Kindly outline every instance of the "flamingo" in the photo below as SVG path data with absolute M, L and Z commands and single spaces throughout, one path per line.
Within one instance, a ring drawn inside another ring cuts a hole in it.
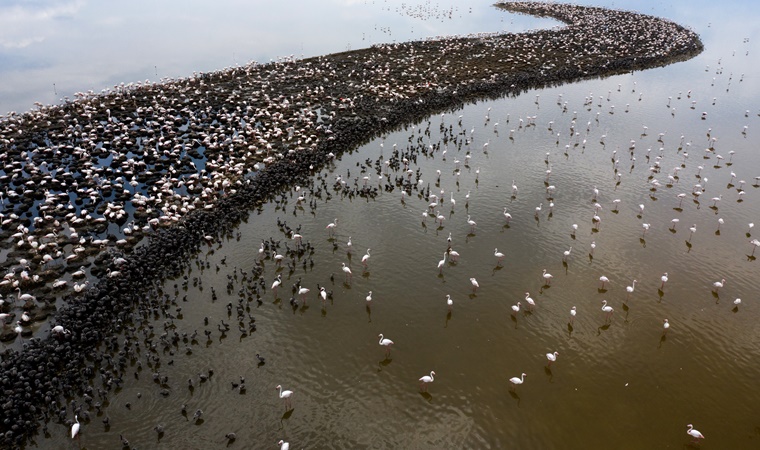
M 664 319 L 663 322 L 663 334 L 667 333 L 667 332 L 669 329 L 670 325 L 668 319 Z
M 516 196 L 518 192 L 518 188 L 516 184 L 514 179 L 512 182 L 512 195 L 513 197 Z
M 555 352 L 546 354 L 546 358 L 548 359 L 548 366 L 550 367 L 552 363 L 556 361 L 559 353 L 555 351 Z
M 576 234 L 577 228 L 578 230 L 578 225 L 576 224 L 572 224 L 572 236 L 575 236 Z
M 431 370 L 430 375 L 426 375 L 420 378 L 419 377 L 420 385 L 420 390 L 427 391 L 427 387 L 428 383 L 432 383 L 434 380 L 435 372 Z
M 519 302 L 515 305 L 512 305 L 511 307 L 513 316 L 519 312 L 521 305 L 521 303 Z
M 532 310 L 535 306 L 535 302 L 530 296 L 529 292 L 526 292 L 525 295 L 525 300 L 528 304 L 529 305 L 529 309 Z
M 592 241 L 590 245 L 590 255 L 593 256 L 596 245 L 595 241 Z
M 338 221 L 337 217 L 336 219 L 335 217 L 334 222 L 330 223 L 326 226 L 327 231 L 328 229 L 329 236 L 333 236 L 334 230 L 336 228 Z
M 661 281 L 662 281 L 660 289 L 661 290 L 663 289 L 665 284 L 668 280 L 668 274 L 666 271 L 661 277 Z
M 563 261 L 566 261 L 567 259 L 570 255 L 572 250 L 572 246 L 569 248 L 570 249 L 563 252 Z
M 447 299 L 448 311 L 451 311 L 453 306 L 453 301 L 450 296 L 449 294 L 446 295 Z
M 543 269 L 542 276 L 544 280 L 546 285 L 550 285 L 553 277 L 554 276 L 549 273 L 547 273 L 546 269 Z
M 686 194 L 685 193 L 681 193 L 677 195 L 677 198 L 679 198 L 679 209 L 681 208 L 683 200 L 686 196 Z
M 540 203 L 540 205 L 535 208 L 535 215 L 537 218 L 542 209 L 542 203 Z
M 310 292 L 310 290 L 311 289 L 302 287 L 299 285 L 298 293 L 304 300 L 305 302 L 305 298 L 306 294 Z
M 478 281 L 473 277 L 472 278 L 471 276 L 470 281 L 473 287 L 473 293 L 476 292 L 479 287 Z
M 524 380 L 525 375 L 527 374 L 523 373 L 522 372 L 521 377 L 513 377 L 509 379 L 509 380 L 512 385 L 512 390 L 516 389 L 516 386 L 519 385 L 523 384 Z
M 609 282 L 609 280 L 606 276 L 602 275 L 604 276 L 600 276 L 599 280 L 601 283 L 601 288 L 599 289 L 603 289 L 605 288 L 605 284 Z
M 671 225 L 671 230 L 675 231 L 676 226 L 679 222 L 679 219 L 677 218 L 675 218 L 671 220 L 672 226 Z
M 694 428 L 692 424 L 688 424 L 687 427 L 688 427 L 687 434 L 692 437 L 693 437 L 695 442 L 698 442 L 699 439 L 704 439 L 705 437 L 702 433 L 695 429 Z
M 75 422 L 77 423 L 72 424 L 71 429 L 71 438 L 73 439 L 77 438 L 78 435 L 80 430 L 80 424 L 78 420 L 78 415 L 75 415 Z
M 645 205 L 641 204 L 639 206 L 639 214 L 642 215 L 645 207 Z
M 379 345 L 384 346 L 386 350 L 385 349 L 385 353 L 386 357 L 388 357 L 390 353 L 391 347 L 394 343 L 391 339 L 384 338 L 383 334 L 379 334 Z
M 352 245 L 352 240 L 351 236 L 349 236 L 347 244 L 347 253 L 351 254 L 350 253 L 352 252 L 352 248 L 353 244 Z M 423 215 L 426 217 L 427 215 L 426 211 Z
M 475 221 L 473 219 L 472 221 L 469 214 L 467 217 L 467 223 L 469 224 L 470 228 L 470 232 L 473 233 L 477 225 Z
M 635 288 L 635 283 L 638 281 L 634 279 L 631 286 L 627 286 L 626 289 L 628 296 L 629 298 L 630 296 L 630 294 L 634 292 Z
M 506 224 L 509 224 L 512 218 L 511 214 L 507 212 L 507 207 L 504 207 L 504 212 L 503 214 L 505 218 Z
M 285 440 L 279 440 L 277 444 L 280 445 L 280 450 L 289 450 L 289 443 L 284 441 Z
M 717 293 L 719 289 L 723 287 L 727 280 L 723 279 L 721 281 L 717 281 L 713 283 L 714 292 L 716 292 Z
M 600 224 L 602 220 L 600 216 L 596 215 L 593 215 L 592 220 L 595 224 L 596 231 L 597 230 L 599 230 Z
M 36 297 L 32 295 L 27 293 L 23 294 L 21 294 L 21 288 L 17 286 L 16 290 L 18 291 L 17 300 L 19 300 L 25 303 L 28 302 L 32 301 L 36 301 Z
M 576 306 L 572 306 L 571 310 L 570 311 L 570 323 L 573 324 L 576 316 L 577 312 Z
M 371 305 L 372 299 L 372 291 L 369 291 L 368 294 L 365 299 L 368 306 Z
M 754 239 L 749 242 L 753 245 L 753 248 L 752 253 L 750 256 L 754 257 L 754 253 L 756 249 L 756 248 L 760 246 L 760 240 L 756 239 Z
M 326 291 L 324 287 L 320 287 L 320 295 L 323 305 L 326 301 L 328 296 Z
M 645 236 L 646 233 L 649 229 L 651 225 L 650 223 L 644 223 L 642 224 L 643 230 L 642 237 Z
M 610 306 L 607 305 L 607 300 L 603 300 L 603 305 L 601 309 L 602 311 L 606 313 L 606 318 L 608 321 L 614 312 L 614 309 Z
M 494 255 L 497 259 L 497 265 L 499 265 L 502 261 L 505 256 L 503 253 L 499 252 L 497 248 L 495 248 Z
M 293 395 L 293 391 L 289 390 L 283 390 L 281 385 L 277 385 L 275 389 L 280 391 L 279 392 L 279 398 L 284 400 L 284 401 L 286 408 L 290 407 L 291 405 L 291 396 Z
M 440 274 L 442 273 L 442 269 L 444 266 L 446 262 L 446 258 L 447 252 L 444 252 L 443 259 L 438 262 L 439 275 Z
M 345 275 L 347 281 L 350 279 L 352 279 L 352 273 L 350 268 L 345 265 L 345 263 L 342 263 L 342 269 Z
M 362 263 L 365 267 L 366 269 L 367 263 L 368 259 L 369 261 L 370 255 L 370 248 L 368 248 L 366 254 L 363 256 L 361 261 Z
M 272 290 L 275 294 L 276 295 L 277 290 L 281 284 L 282 283 L 281 276 L 279 273 L 276 278 L 271 287 Z

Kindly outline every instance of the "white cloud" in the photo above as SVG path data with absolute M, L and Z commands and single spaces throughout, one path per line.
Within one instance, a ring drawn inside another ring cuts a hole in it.
M 0 4 L 0 47 L 7 49 L 21 49 L 44 41 L 54 29 L 53 21 L 73 17 L 85 6 L 85 0 L 50 0 L 52 1 L 20 2 L 9 2 Z
M 20 39 L 19 40 L 11 41 L 0 38 L 0 47 L 8 49 L 19 49 L 27 47 L 33 44 L 42 42 L 46 39 L 41 36 L 37 36 L 33 37 L 29 37 Z

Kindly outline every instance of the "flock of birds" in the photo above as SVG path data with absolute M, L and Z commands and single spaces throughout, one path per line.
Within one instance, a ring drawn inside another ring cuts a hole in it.
M 437 232 L 450 226 L 452 213 L 446 214 L 445 208 L 450 206 L 450 211 L 463 208 L 468 212 L 467 219 L 461 222 L 461 228 L 451 227 L 455 232 L 464 231 L 469 236 L 481 232 L 484 223 L 492 221 L 479 219 L 490 212 L 470 210 L 470 205 L 475 204 L 477 193 L 468 192 L 463 198 L 455 199 L 454 188 L 438 191 L 442 183 L 452 186 L 467 182 L 479 182 L 481 169 L 478 163 L 484 155 L 493 150 L 491 139 L 514 141 L 519 139 L 519 132 L 535 128 L 544 117 L 529 115 L 514 122 L 508 115 L 502 126 L 491 118 L 490 109 L 486 114 L 484 127 L 490 137 L 485 143 L 481 139 L 482 130 L 467 130 L 462 127 L 462 117 L 448 125 L 442 116 L 440 127 L 441 142 L 430 142 L 427 138 L 434 119 L 428 121 L 427 128 L 415 127 L 409 142 L 416 142 L 403 150 L 394 146 L 389 159 L 379 158 L 361 165 L 361 176 L 352 177 L 348 171 L 328 183 L 320 174 L 307 192 L 293 191 L 289 195 L 297 195 L 295 216 L 306 207 L 316 212 L 316 198 L 322 199 L 319 190 L 330 188 L 335 196 L 342 198 L 356 195 L 370 198 L 381 193 L 398 191 L 400 202 L 405 207 L 411 203 L 416 219 L 421 209 L 422 227 L 426 229 L 432 216 Z M 142 171 L 140 161 L 124 159 L 118 162 L 119 178 L 111 179 L 99 174 L 97 183 L 101 187 L 106 184 L 115 188 L 119 194 L 107 201 L 83 187 L 78 193 L 85 204 L 73 208 L 74 212 L 65 212 L 65 221 L 51 219 L 50 224 L 56 227 L 55 235 L 43 240 L 32 231 L 19 230 L 17 247 L 33 250 L 41 258 L 40 247 L 57 241 L 71 245 L 73 234 L 79 243 L 79 226 L 89 235 L 98 229 L 100 216 L 111 216 L 123 224 L 127 223 L 123 205 L 127 202 L 142 202 L 142 206 L 153 211 L 143 223 L 131 222 L 122 230 L 122 234 L 149 232 L 156 226 L 178 222 L 182 216 L 197 208 L 204 208 L 218 198 L 232 192 L 244 182 L 241 177 L 246 173 L 245 164 L 257 158 L 270 158 L 261 167 L 283 156 L 274 151 L 270 142 L 280 139 L 299 149 L 314 148 L 315 143 L 307 131 L 315 126 L 313 114 L 302 114 L 299 118 L 305 125 L 302 129 L 288 128 L 284 122 L 272 132 L 262 136 L 257 130 L 253 139 L 263 147 L 257 151 L 249 151 L 240 160 L 219 158 L 207 159 L 208 164 L 218 166 L 199 175 L 182 177 L 165 174 L 159 178 L 160 193 L 149 194 L 137 187 L 137 172 Z M 646 159 L 650 167 L 647 185 L 653 197 L 659 192 L 680 184 L 679 172 L 686 169 L 695 170 L 688 157 L 690 144 L 682 137 L 677 151 L 672 150 L 673 144 L 665 145 L 665 132 L 656 141 L 664 146 L 659 152 L 647 150 L 643 155 L 632 140 L 630 145 L 631 169 L 636 156 Z M 315 233 L 300 232 L 300 228 L 283 234 L 291 245 L 285 244 L 286 252 L 279 253 L 278 245 L 261 244 L 259 262 L 273 260 L 277 275 L 269 286 L 276 299 L 284 280 L 282 274 L 285 266 L 289 269 L 288 279 L 297 269 L 297 263 L 301 262 L 305 269 L 308 261 L 313 265 L 310 253 L 309 238 L 320 239 Z M 182 158 L 189 171 L 192 160 L 182 155 L 202 145 L 219 153 L 227 146 L 249 144 L 219 132 L 205 135 L 203 141 L 181 144 L 174 143 L 162 137 L 145 137 L 145 156 L 158 158 L 171 157 Z M 549 121 L 548 129 L 552 136 L 557 132 L 557 142 L 567 142 L 564 147 L 565 156 L 579 148 L 585 149 L 591 136 L 591 128 L 598 129 L 601 111 L 585 126 L 577 123 L 576 113 L 565 127 Z M 707 190 L 707 178 L 701 171 L 718 171 L 733 164 L 734 152 L 730 153 L 727 161 L 717 153 L 717 140 L 708 133 L 709 146 L 702 158 L 717 161 L 713 167 L 698 167 L 696 173 L 702 183 L 675 196 L 681 210 L 683 199 L 691 195 L 696 202 Z M 546 199 L 535 208 L 534 218 L 539 219 L 547 215 L 560 214 L 561 208 L 555 204 L 556 196 L 561 195 L 563 186 L 553 186 L 553 175 L 561 165 L 549 160 L 555 157 L 547 155 L 545 179 L 541 189 L 546 191 Z M 333 294 L 317 283 L 316 289 L 307 281 L 302 284 L 299 278 L 289 303 L 296 309 L 305 305 L 310 296 L 317 295 L 324 309 Z M 441 275 L 459 260 L 460 253 L 453 247 L 459 238 L 450 233 L 446 243 L 440 242 L 443 255 L 437 266 L 437 273 Z M 159 117 L 160 105 L 156 104 L 139 108 L 132 120 L 139 121 L 155 132 L 162 130 L 164 125 Z M 591 230 L 599 233 L 604 215 L 598 187 L 593 187 L 589 199 L 594 206 L 591 221 Z M 424 164 L 416 164 L 419 155 L 444 161 L 451 173 L 428 172 Z M 342 222 L 337 218 L 325 226 L 324 234 L 334 247 L 338 246 Z M 503 193 L 505 201 L 513 202 L 536 190 L 534 186 L 519 189 L 514 180 L 510 189 Z M 121 122 L 111 120 L 111 111 L 104 112 L 89 104 L 89 99 L 84 96 L 83 107 L 86 112 L 102 116 L 107 127 L 115 127 Z M 530 217 L 514 215 L 507 205 L 492 214 L 503 216 L 505 227 L 514 222 L 525 223 Z M 115 236 L 108 236 L 104 242 L 96 243 L 93 235 L 79 245 L 88 244 L 98 248 L 128 245 Z M 15 268 L 6 280 L 18 290 L 16 300 L 21 302 L 23 295 L 20 287 L 24 283 L 21 267 Z M 81 258 L 85 250 L 77 252 L 72 245 L 65 249 L 73 253 L 51 253 L 52 263 Z M 661 166 L 673 153 L 682 158 L 677 167 L 667 174 L 667 180 L 658 181 L 662 173 Z M 42 204 L 55 211 L 68 208 L 68 204 L 48 191 Z M 74 154 L 81 158 L 89 158 L 80 147 L 63 144 L 48 151 Z M 292 409 L 292 400 L 295 390 L 283 389 L 282 385 L 277 385 L 278 397 L 284 402 L 286 410 Z M 433 370 L 417 379 L 420 392 L 426 392 L 437 375 Z M 380 82 L 371 89 L 378 97 L 403 97 L 403 91 L 388 92 Z M 612 154 L 613 173 L 618 184 L 622 181 L 621 155 Z M 353 284 L 353 272 L 350 264 L 343 263 L 338 267 L 346 285 Z M 509 253 L 497 246 L 493 250 L 494 265 L 501 266 Z M 526 381 L 526 372 L 507 379 L 513 392 Z M 394 342 L 380 333 L 378 342 L 388 358 Z M 50 173 L 38 163 L 40 155 L 29 156 L 28 164 L 39 174 Z M 607 300 L 602 300 L 600 309 L 607 323 L 611 320 L 614 310 Z M 280 98 L 266 106 L 280 112 L 289 109 L 287 99 Z M 476 294 L 480 288 L 479 274 L 473 273 L 466 290 Z M 371 248 L 367 248 L 361 259 L 362 271 L 367 271 L 371 263 Z M 657 229 L 657 223 L 643 222 L 641 238 Z M 557 361 L 560 352 L 552 351 L 545 354 L 548 369 Z M 81 430 L 78 414 L 70 428 L 72 438 L 77 438 Z M 569 117 L 568 103 L 560 96 L 557 102 L 563 117 Z M 532 312 L 537 308 L 536 302 L 527 291 L 524 298 L 527 309 Z M 551 285 L 553 276 L 545 268 L 539 280 L 546 286 Z M 573 245 L 559 255 L 565 264 L 573 258 Z M 451 294 L 446 294 L 446 313 L 451 314 L 455 305 Z M 251 107 L 245 112 L 251 119 L 263 115 L 261 109 Z M 687 434 L 696 440 L 705 437 L 689 424 Z M 737 195 L 741 200 L 745 195 L 745 181 L 739 178 Z M 634 279 L 630 286 L 626 287 L 627 299 L 636 294 L 636 281 Z M 603 275 L 599 277 L 600 290 L 604 290 L 612 281 Z M 589 109 L 598 104 L 591 94 L 585 101 L 583 107 Z M 723 193 L 710 200 L 713 210 L 717 210 L 719 202 L 723 201 Z M 573 324 L 579 311 L 575 305 L 570 309 L 569 324 Z M 522 302 L 518 302 L 510 308 L 514 318 L 521 311 Z M 728 282 L 722 279 L 713 283 L 715 294 Z M 240 115 L 233 113 L 222 118 L 247 122 Z M 9 225 L 15 228 L 23 220 L 9 216 Z M 530 53 L 525 61 L 513 60 L 513 65 L 519 65 L 539 56 Z M 345 246 L 347 254 L 353 251 L 354 244 L 349 236 Z M 365 303 L 368 309 L 372 307 L 372 291 L 368 291 Z M 669 276 L 666 272 L 661 278 L 660 290 L 664 289 Z M 593 240 L 589 245 L 589 256 L 593 256 L 597 244 Z M 663 334 L 671 327 L 668 319 L 663 319 Z M 760 241 L 755 239 L 751 241 L 753 259 L 755 247 L 760 246 Z M 281 439 L 278 444 L 282 450 L 289 449 L 289 444 Z M 128 145 L 129 136 L 124 134 L 124 143 L 115 142 L 114 146 Z M 603 148 L 607 149 L 606 134 L 599 137 Z M 618 198 L 611 201 L 615 211 L 621 206 Z M 515 127 L 505 133 L 500 131 L 500 126 Z M 636 209 L 640 217 L 646 206 L 642 204 Z M 574 236 L 579 228 L 576 223 L 569 232 Z M 689 242 L 696 231 L 695 225 L 690 228 Z M 721 217 L 717 223 L 719 232 L 724 223 Z M 71 133 L 80 133 L 80 129 L 70 126 Z M 283 195 L 279 205 L 284 209 L 286 202 Z M 614 114 L 614 106 L 610 105 L 607 114 Z M 753 224 L 749 223 L 747 235 L 751 235 Z M 96 212 L 96 207 L 106 208 L 104 213 Z M 235 440 L 235 434 L 227 435 L 229 441 Z M 565 129 L 569 129 L 570 137 L 564 138 Z M 678 221 L 673 221 L 670 225 L 674 231 Z M 197 419 L 203 413 L 199 408 L 196 412 Z M 604 100 L 601 96 L 598 103 L 599 110 Z M 729 184 L 733 187 L 734 177 L 733 172 Z M 431 261 L 429 272 L 435 272 Z M 54 333 L 67 333 L 61 328 Z M 641 137 L 648 135 L 645 127 Z M 369 176 L 373 170 L 378 178 Z M 466 263 L 456 269 L 467 268 Z M 43 214 L 41 221 L 48 220 Z M 756 186 L 760 177 L 755 177 Z M 608 102 L 612 93 L 607 94 Z M 741 303 L 738 298 L 734 305 Z M 431 182 L 436 188 L 431 190 Z
M 641 57 L 660 58 L 665 45 L 674 52 L 691 52 L 698 43 L 693 33 L 667 21 L 627 12 L 584 9 L 569 5 L 509 2 L 501 6 L 521 12 L 550 15 L 570 24 L 559 48 L 549 30 L 519 34 L 480 34 L 477 39 L 441 38 L 435 41 L 372 46 L 377 51 L 365 54 L 367 66 L 378 67 L 371 73 L 352 70 L 354 54 L 305 62 L 286 57 L 272 64 L 272 70 L 254 63 L 209 74 L 197 73 L 187 78 L 121 84 L 100 92 L 80 92 L 59 106 L 36 104 L 37 108 L 22 115 L 14 112 L 0 118 L 0 157 L 8 162 L 0 178 L 0 236 L 16 255 L 1 265 L 6 272 L 0 283 L 0 294 L 11 295 L 16 290 L 40 292 L 35 301 L 3 298 L 0 308 L 14 316 L 28 310 L 33 322 L 44 321 L 65 295 L 82 293 L 89 287 L 84 277 L 107 275 L 93 264 L 99 254 L 127 252 L 158 228 L 175 225 L 194 211 L 211 210 L 216 202 L 243 189 L 253 174 L 278 161 L 294 158 L 298 151 L 316 151 L 319 142 L 332 139 L 332 122 L 349 113 L 374 114 L 378 108 L 360 101 L 364 97 L 390 103 L 447 88 L 455 91 L 486 63 L 490 72 L 507 74 L 530 67 L 559 67 L 567 63 L 591 73 L 598 59 L 614 60 L 635 54 Z M 402 13 L 434 18 L 440 11 L 402 7 Z M 18 321 L 24 335 L 33 335 L 33 323 Z M 614 32 L 600 33 L 600 29 L 616 30 L 618 42 L 606 42 Z M 293 90 L 291 72 L 297 72 L 300 84 Z M 15 333 L 2 333 L 4 340 L 14 339 Z M 430 59 L 430 64 L 417 64 L 421 56 Z M 407 45 L 416 49 L 409 54 L 400 49 Z M 408 82 L 398 83 L 395 78 L 401 73 Z M 473 51 L 478 52 L 478 63 L 472 60 Z M 461 65 L 451 64 L 451 60 L 466 61 Z M 294 92 L 290 97 L 279 91 Z
M 413 128 L 406 149 L 394 144 L 389 158 L 383 158 L 383 140 L 379 159 L 357 163 L 361 174 L 352 177 L 350 169 L 334 178 L 332 189 L 341 196 L 367 195 L 371 192 L 399 192 L 398 197 L 404 209 L 423 204 L 421 225 L 426 230 L 432 217 L 436 233 L 442 240 L 455 209 L 464 208 L 467 214 L 462 227 L 455 226 L 446 239 L 446 249 L 437 265 L 437 272 L 441 277 L 444 270 L 456 264 L 461 254 L 454 248 L 454 233 L 464 232 L 469 237 L 475 237 L 478 227 L 471 204 L 475 198 L 469 189 L 461 205 L 454 196 L 467 175 L 478 185 L 480 169 L 472 170 L 488 153 L 492 139 L 499 139 L 499 123 L 492 123 L 490 107 L 485 117 L 485 125 L 492 128 L 492 134 L 477 152 L 476 139 L 480 138 L 474 128 L 468 131 L 462 125 L 462 115 L 456 120 L 457 126 L 446 123 L 446 115 L 441 115 L 440 142 L 430 141 L 432 120 Z M 643 156 L 632 140 L 628 151 L 632 175 L 637 156 L 650 163 L 645 182 L 653 201 L 658 190 L 681 189 L 683 173 L 692 170 L 701 182 L 686 192 L 668 196 L 676 212 L 683 212 L 683 199 L 690 194 L 698 209 L 700 196 L 706 192 L 707 170 L 712 169 L 711 178 L 721 176 L 721 169 L 730 167 L 737 152 L 731 150 L 729 162 L 723 164 L 714 139 L 702 159 L 716 161 L 713 167 L 705 168 L 702 163 L 688 164 L 692 143 L 683 136 L 675 147 L 673 143 L 666 144 L 664 131 L 658 137 L 659 151 L 645 150 Z M 576 150 L 585 150 L 591 137 L 591 130 L 600 128 L 599 114 L 586 125 L 585 132 L 578 130 L 577 113 L 573 113 L 569 126 L 570 132 L 563 155 Z M 535 220 L 556 214 L 554 202 L 559 188 L 551 184 L 553 173 L 559 166 L 549 161 L 554 157 L 547 154 L 544 184 L 548 208 L 545 212 L 543 201 L 535 210 Z M 588 200 L 592 206 L 591 234 L 600 232 L 603 194 L 596 185 L 589 189 Z M 523 299 L 510 307 L 513 317 L 524 308 L 531 313 L 536 309 L 536 302 L 527 291 Z M 341 222 L 336 218 L 325 227 L 328 239 L 337 250 Z M 512 207 L 525 192 L 535 191 L 535 187 L 521 190 L 513 179 L 510 190 L 504 196 Z M 654 216 L 642 224 L 641 241 L 650 233 L 666 228 Z M 615 149 L 612 153 L 613 178 L 618 187 L 622 178 L 621 156 Z M 525 222 L 525 217 L 514 217 L 509 205 L 502 212 L 504 227 L 510 227 L 517 221 Z M 648 284 L 656 287 L 661 296 L 672 275 L 666 272 Z M 427 392 L 429 385 L 435 381 L 435 371 L 418 378 L 420 392 Z M 427 162 L 438 159 L 450 167 L 450 179 L 439 170 L 431 170 Z M 599 308 L 606 323 L 610 322 L 615 310 L 605 298 Z M 530 117 L 531 125 L 520 118 L 516 129 L 510 130 L 508 140 L 515 141 L 515 131 L 535 126 L 536 117 Z M 351 265 L 344 262 L 340 264 L 346 287 L 354 283 Z M 388 359 L 394 341 L 379 333 L 378 342 Z M 636 293 L 638 280 L 634 278 L 625 288 L 624 306 Z M 598 291 L 604 294 L 614 281 L 602 274 L 598 279 Z M 523 373 L 508 379 L 511 391 L 524 383 L 527 375 Z M 724 277 L 710 284 L 716 298 L 728 282 Z M 493 251 L 494 266 L 499 268 L 507 255 L 497 247 Z M 539 278 L 544 287 L 550 286 L 554 277 L 544 268 Z M 646 203 L 632 206 L 634 216 L 640 220 L 647 210 Z M 725 194 L 718 194 L 705 211 L 718 214 L 718 204 Z M 559 351 L 546 352 L 547 370 L 558 360 Z M 745 197 L 745 180 L 739 180 L 737 190 L 739 205 Z M 573 253 L 573 245 L 560 254 L 565 268 Z M 579 309 L 573 305 L 569 312 L 568 326 L 574 325 Z M 611 211 L 620 212 L 622 200 L 616 198 L 609 201 Z M 560 96 L 557 101 L 562 115 L 567 114 L 569 104 Z M 687 433 L 696 440 L 703 439 L 703 435 L 689 424 Z M 476 277 L 469 277 L 472 295 L 478 291 L 480 284 Z M 446 294 L 446 308 L 450 315 L 455 305 L 451 294 Z M 672 323 L 666 318 L 662 318 L 662 337 L 668 333 Z M 584 107 L 591 111 L 596 101 L 591 94 L 584 102 Z M 311 186 L 313 192 L 328 187 L 325 176 L 319 175 L 316 180 L 323 183 L 322 188 Z M 361 261 L 363 271 L 367 270 L 370 253 L 368 248 Z M 731 171 L 727 189 L 735 188 L 736 172 Z M 353 251 L 354 244 L 350 235 L 344 249 L 350 255 Z M 690 248 L 697 224 L 690 227 L 687 244 Z M 666 161 L 677 161 L 672 170 L 665 172 L 663 167 Z M 285 391 L 280 394 L 288 407 L 292 391 Z M 597 241 L 590 241 L 588 255 L 592 260 Z M 573 224 L 569 231 L 574 241 L 580 225 Z M 670 231 L 675 233 L 679 218 L 670 221 Z M 282 282 L 279 274 L 272 285 L 273 291 Z M 737 297 L 732 303 L 735 312 L 742 301 Z M 371 308 L 372 290 L 366 298 L 367 309 Z M 426 163 L 415 165 L 419 155 L 424 155 Z M 749 238 L 754 224 L 749 223 L 745 233 Z M 550 121 L 549 130 L 553 132 L 560 126 Z M 448 192 L 441 187 L 447 179 L 451 186 Z M 602 150 L 608 149 L 603 135 L 600 141 Z M 658 182 L 664 171 L 667 175 L 668 181 Z M 716 235 L 725 221 L 719 218 Z M 755 247 L 760 244 L 755 238 L 749 242 Z M 303 211 L 297 207 L 292 212 L 297 215 Z M 280 206 L 284 211 L 287 203 L 283 200 Z M 754 261 L 754 250 L 747 258 Z M 451 209 L 448 215 L 441 213 L 447 208 Z M 641 141 L 647 137 L 646 130 L 641 136 Z M 310 212 L 316 215 L 316 207 Z M 305 292 L 299 285 L 299 293 Z M 602 96 L 598 108 L 602 107 Z

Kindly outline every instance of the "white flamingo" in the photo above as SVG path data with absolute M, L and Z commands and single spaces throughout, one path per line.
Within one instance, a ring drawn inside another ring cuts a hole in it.
M 291 406 L 291 398 L 293 394 L 293 391 L 289 390 L 283 390 L 281 385 L 277 385 L 275 389 L 280 391 L 279 392 L 279 398 L 283 400 L 287 409 Z
M 379 345 L 384 346 L 385 348 L 385 356 L 387 357 L 390 355 L 391 347 L 394 343 L 392 340 L 386 338 L 385 339 L 383 334 L 379 334 Z
M 601 309 L 606 315 L 606 319 L 609 320 L 614 312 L 614 309 L 610 306 L 607 305 L 607 300 L 603 300 L 603 305 Z
M 520 377 L 513 377 L 509 379 L 509 380 L 512 385 L 513 386 L 511 386 L 513 390 L 517 388 L 515 386 L 523 384 L 526 374 L 522 373 Z
M 420 385 L 420 390 L 427 392 L 427 386 L 428 384 L 433 382 L 434 380 L 435 372 L 431 370 L 430 375 L 426 375 L 420 378 L 419 377 Z

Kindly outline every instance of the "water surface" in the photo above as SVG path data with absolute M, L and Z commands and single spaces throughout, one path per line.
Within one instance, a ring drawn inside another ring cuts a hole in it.
M 156 352 L 161 364 L 149 364 L 143 348 L 140 369 L 132 362 L 122 389 L 110 395 L 108 405 L 83 426 L 82 445 L 91 449 L 117 446 L 120 433 L 139 447 L 186 448 L 226 445 L 225 433 L 235 432 L 239 438 L 230 447 L 272 448 L 282 438 L 296 448 L 682 448 L 689 443 L 685 425 L 692 424 L 707 436 L 703 447 L 750 448 L 757 446 L 758 379 L 757 268 L 747 224 L 760 222 L 760 202 L 755 177 L 760 175 L 756 142 L 758 86 L 750 16 L 731 17 L 731 10 L 704 4 L 702 10 L 678 3 L 651 11 L 693 27 L 702 36 L 707 51 L 692 60 L 662 68 L 525 93 L 519 97 L 483 102 L 433 117 L 377 139 L 316 174 L 314 185 L 284 193 L 289 201 L 265 204 L 223 242 L 213 244 L 191 263 L 186 277 L 165 282 L 166 311 L 179 319 L 160 314 L 134 323 L 155 343 L 163 332 L 200 336 Z M 314 255 L 297 258 L 292 270 L 263 259 L 265 291 L 257 301 L 250 279 L 242 280 L 257 260 L 260 241 L 272 239 L 294 246 L 278 225 L 284 221 L 314 247 Z M 437 209 L 445 218 L 442 226 L 422 217 L 431 201 L 414 189 L 403 197 L 398 186 L 371 199 L 345 195 L 346 189 L 392 184 L 406 172 L 384 168 L 396 149 L 411 159 L 409 169 L 419 171 L 420 187 L 446 199 Z M 51 437 L 35 442 L 41 448 L 59 448 L 68 431 L 63 425 L 50 425 Z M 295 283 L 311 289 L 304 306 L 290 307 Z M 274 388 L 277 384 L 294 391 L 293 408 L 287 411 Z M 459 5 L 461 15 L 501 16 L 487 5 L 473 4 L 473 13 Z M 449 235 L 460 260 L 436 267 L 447 248 Z M 536 309 L 512 314 L 512 308 L 528 291 Z M 377 341 L 380 332 L 395 342 L 388 358 Z M 154 372 L 169 376 L 166 399 L 152 376 Z M 244 330 L 255 316 L 256 332 L 238 330 L 237 305 L 241 305 Z M 437 377 L 422 393 L 417 380 L 433 370 Z M 334 293 L 323 306 L 316 294 L 318 283 Z M 509 378 L 527 373 L 524 384 L 511 390 Z M 284 281 L 276 296 L 269 288 L 279 272 Z M 608 321 L 601 309 L 603 299 L 615 309 Z M 344 281 L 342 262 L 354 271 L 350 284 Z M 199 407 L 204 411 L 202 423 L 189 420 Z M 366 268 L 359 262 L 369 247 L 372 253 Z M 543 268 L 554 276 L 549 286 L 541 278 Z M 167 431 L 159 439 L 152 428 L 161 423 Z M 334 238 L 324 227 L 338 218 Z M 550 368 L 545 353 L 560 352 Z M 712 283 L 723 279 L 726 286 L 714 292 Z M 570 307 L 576 306 L 578 315 L 570 326 Z M 222 321 L 231 325 L 224 335 L 217 330 Z M 245 376 L 246 391 L 232 387 Z M 446 306 L 447 293 L 455 300 L 452 312 Z M 469 278 L 476 277 L 481 288 L 474 292 Z M 507 256 L 497 265 L 494 248 Z M 611 280 L 602 290 L 598 279 L 603 275 Z M 606 5 L 635 10 L 633 3 Z M 295 202 L 300 193 L 308 200 L 299 208 Z M 101 421 L 107 414 L 112 426 L 106 431 Z M 507 226 L 503 213 L 505 206 L 513 218 Z M 591 221 L 598 201 L 600 222 Z M 376 4 L 353 5 L 372 12 Z M 630 297 L 625 289 L 638 279 Z M 442 20 L 444 28 L 461 20 Z M 257 365 L 256 352 L 267 358 Z M 665 317 L 672 327 L 663 333 Z M 664 271 L 669 280 L 660 290 Z

